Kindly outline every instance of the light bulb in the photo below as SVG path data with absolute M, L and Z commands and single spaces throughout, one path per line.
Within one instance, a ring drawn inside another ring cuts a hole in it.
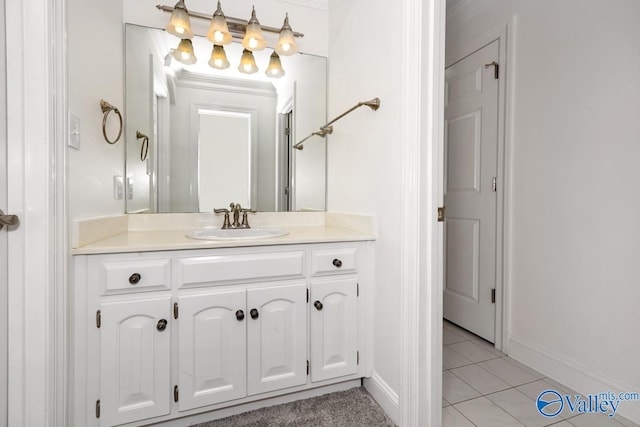
M 258 71 L 258 68 L 255 62 L 255 60 L 251 51 L 247 49 L 244 49 L 242 54 L 241 61 L 238 67 L 238 71 L 245 74 L 252 74 Z
M 210 27 L 207 34 L 207 38 L 216 45 L 226 45 L 232 42 L 232 36 L 229 31 L 225 16 L 222 11 L 220 1 L 218 1 L 217 9 L 213 14 L 211 22 Z
M 218 45 L 214 45 L 212 51 L 211 57 L 209 61 L 209 65 L 213 68 L 220 69 L 227 69 L 230 65 L 223 47 Z
M 285 72 L 281 65 L 281 61 L 277 53 L 274 51 L 270 58 L 269 64 L 265 73 L 268 77 L 275 78 L 279 78 L 285 75 Z
M 261 27 L 259 22 L 256 16 L 255 9 L 253 9 L 251 18 L 248 23 L 245 32 L 245 36 L 242 43 L 244 48 L 253 51 L 258 51 L 264 49 L 266 46 L 266 41 L 263 36 Z
M 287 13 L 284 21 L 277 44 L 275 49 L 278 54 L 287 56 L 295 54 L 297 51 L 297 45 L 295 41 L 295 37 L 289 22 Z
M 178 61 L 186 65 L 191 65 L 196 63 L 197 59 L 196 59 L 192 43 L 190 39 L 183 39 L 178 46 L 173 52 L 173 57 Z
M 193 38 L 193 33 L 191 29 L 190 21 L 187 9 L 183 0 L 181 0 L 175 5 L 166 29 L 166 31 L 182 39 L 189 39 Z

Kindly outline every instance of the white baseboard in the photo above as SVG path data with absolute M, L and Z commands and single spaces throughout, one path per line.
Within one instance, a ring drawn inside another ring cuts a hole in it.
M 374 371 L 370 378 L 364 378 L 364 385 L 367 390 L 387 415 L 396 425 L 400 425 L 400 418 L 399 397 L 397 393 Z
M 595 373 L 578 363 L 570 361 L 550 351 L 519 337 L 511 335 L 509 339 L 509 356 L 514 359 L 538 371 L 548 377 L 584 395 L 610 391 L 617 393 L 622 392 L 640 392 L 632 387 L 620 383 L 601 374 Z M 617 414 L 636 423 L 640 423 L 640 402 L 621 402 Z

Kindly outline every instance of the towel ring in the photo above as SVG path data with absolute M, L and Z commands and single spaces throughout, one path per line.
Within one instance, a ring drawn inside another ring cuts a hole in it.
M 117 107 L 114 106 L 102 99 L 100 102 L 101 109 L 103 113 L 102 130 L 104 138 L 106 142 L 112 145 L 118 142 L 121 137 L 123 129 L 123 119 L 121 114 Z M 106 123 L 108 115 L 113 110 L 117 115 L 119 119 L 119 131 L 117 137 L 112 141 L 108 138 L 106 130 Z
M 143 139 L 141 148 L 140 157 L 141 161 L 145 161 L 147 157 L 149 148 L 149 137 L 143 134 L 139 131 L 136 131 L 136 137 L 139 141 L 139 139 Z

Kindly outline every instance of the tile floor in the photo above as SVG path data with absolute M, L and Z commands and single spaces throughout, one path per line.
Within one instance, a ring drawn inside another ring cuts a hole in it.
M 583 414 L 575 415 L 566 408 L 558 417 L 546 418 L 540 415 L 536 409 L 535 400 L 542 391 L 551 388 L 567 394 L 575 394 L 575 392 L 508 357 L 495 349 L 492 344 L 445 320 L 443 334 L 443 427 L 487 427 L 518 426 L 595 427 L 637 427 L 639 426 L 617 415 L 612 419 L 602 414 Z

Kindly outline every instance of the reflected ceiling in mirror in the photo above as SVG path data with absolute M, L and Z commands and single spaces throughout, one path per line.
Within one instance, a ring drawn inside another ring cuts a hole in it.
M 224 48 L 230 67 L 220 71 L 208 65 L 212 53 L 212 45 L 205 37 L 193 37 L 193 47 L 197 62 L 192 65 L 184 65 L 175 59 L 173 51 L 181 41 L 162 30 L 127 24 L 125 28 L 126 36 L 126 191 L 127 213 L 179 212 L 209 212 L 213 207 L 222 208 L 234 202 L 259 211 L 325 210 L 326 148 L 324 140 L 318 140 L 301 151 L 291 149 L 297 138 L 308 134 L 326 122 L 326 57 L 301 54 L 280 58 L 285 75 L 276 79 L 265 76 L 273 48 L 253 53 L 259 71 L 251 75 L 238 72 L 243 47 L 237 41 Z M 141 152 L 143 138 L 148 137 L 148 154 L 144 160 Z

